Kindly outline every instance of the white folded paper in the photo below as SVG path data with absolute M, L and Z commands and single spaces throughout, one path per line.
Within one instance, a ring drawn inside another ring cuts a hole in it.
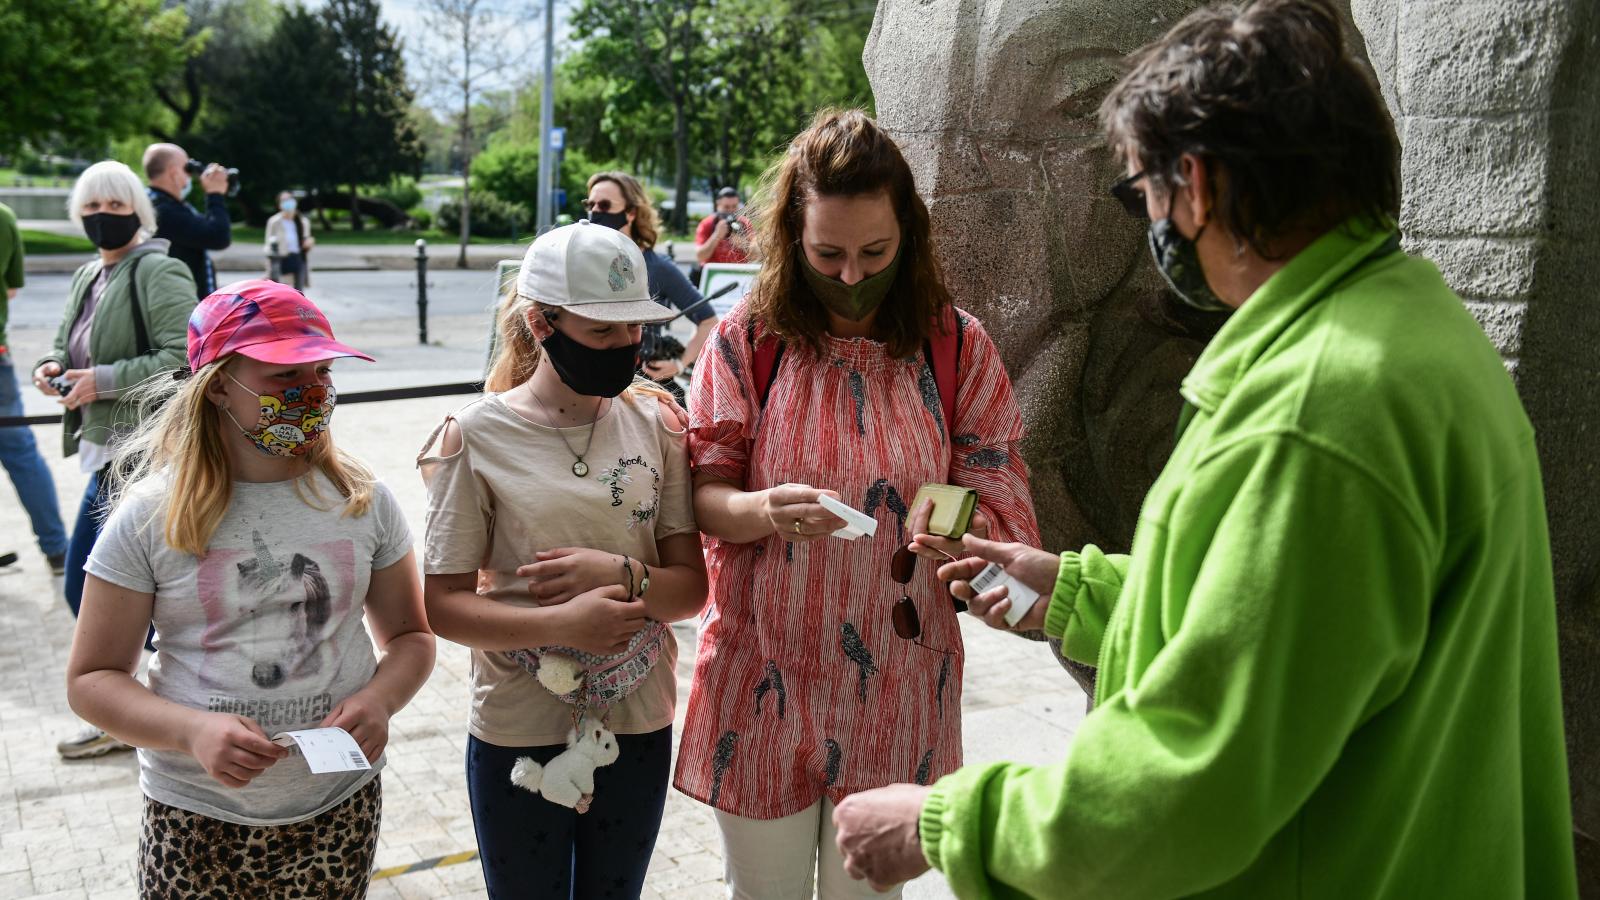
M 969 583 L 976 594 L 980 594 L 999 586 L 1005 586 L 1011 605 L 1003 617 L 1008 625 L 1015 626 L 1038 600 L 1039 594 L 1009 574 L 997 563 L 991 563 Z
M 371 769 L 370 763 L 352 736 L 341 727 L 325 728 L 283 732 L 272 737 L 273 743 L 284 746 L 298 745 L 311 772 L 315 774 L 336 773 Z
M 833 532 L 832 536 L 849 540 L 854 540 L 863 536 L 875 536 L 877 525 L 876 519 L 827 495 L 820 495 L 819 503 L 830 512 L 845 520 L 847 525 Z

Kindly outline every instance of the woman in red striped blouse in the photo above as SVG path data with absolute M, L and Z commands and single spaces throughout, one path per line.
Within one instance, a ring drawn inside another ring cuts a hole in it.
M 751 295 L 720 324 L 701 359 L 692 390 L 690 436 L 697 520 L 708 537 L 712 603 L 704 619 L 675 784 L 681 791 L 714 807 L 724 837 L 727 880 L 735 897 L 786 898 L 873 895 L 868 887 L 845 876 L 832 834 L 832 807 L 850 793 L 898 782 L 928 783 L 961 765 L 960 697 L 963 650 L 953 602 L 935 578 L 936 560 L 962 551 L 958 542 L 918 534 L 927 512 L 906 506 L 924 482 L 954 483 L 979 490 L 973 532 L 1037 545 L 1038 533 L 1021 453 L 1022 420 L 999 355 L 978 320 L 955 308 L 938 275 L 926 209 L 893 139 L 860 111 L 824 111 L 795 141 L 775 172 L 760 240 L 764 265 Z M 845 523 L 818 503 L 824 493 L 877 519 L 877 535 L 852 541 L 830 536 Z M 897 635 L 892 609 L 904 595 L 917 606 L 920 637 Z M 903 591 L 890 567 L 897 551 L 909 544 L 922 558 Z

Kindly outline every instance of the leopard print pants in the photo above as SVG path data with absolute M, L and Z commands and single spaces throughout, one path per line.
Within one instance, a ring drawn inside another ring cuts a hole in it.
M 244 826 L 181 810 L 146 798 L 139 852 L 140 900 L 236 900 L 240 898 L 316 898 L 320 900 L 351 900 L 366 897 L 376 849 L 381 809 L 380 777 L 374 777 L 368 784 L 340 804 L 311 819 L 280 826 Z

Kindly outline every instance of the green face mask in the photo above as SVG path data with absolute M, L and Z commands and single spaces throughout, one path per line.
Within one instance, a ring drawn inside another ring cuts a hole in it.
M 813 268 L 802 249 L 799 253 L 802 273 L 809 287 L 827 309 L 848 320 L 860 321 L 875 312 L 884 300 L 896 277 L 900 261 L 899 249 L 890 264 L 879 272 L 852 285 L 847 285 L 836 279 L 823 274 Z

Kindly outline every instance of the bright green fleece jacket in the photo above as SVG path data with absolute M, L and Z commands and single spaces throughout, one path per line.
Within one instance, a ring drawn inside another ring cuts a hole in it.
M 1351 227 L 1321 237 L 1266 282 L 1224 325 L 1184 382 L 1187 421 L 1173 455 L 1145 501 L 1129 557 L 1089 548 L 1064 555 L 1045 624 L 1072 658 L 1099 666 L 1098 701 L 1056 766 L 973 765 L 938 781 L 920 817 L 924 854 L 962 897 L 1135 898 L 1575 898 L 1577 894 L 1559 688 L 1551 561 L 1534 433 L 1492 344 L 1430 263 L 1400 253 L 1394 234 Z

